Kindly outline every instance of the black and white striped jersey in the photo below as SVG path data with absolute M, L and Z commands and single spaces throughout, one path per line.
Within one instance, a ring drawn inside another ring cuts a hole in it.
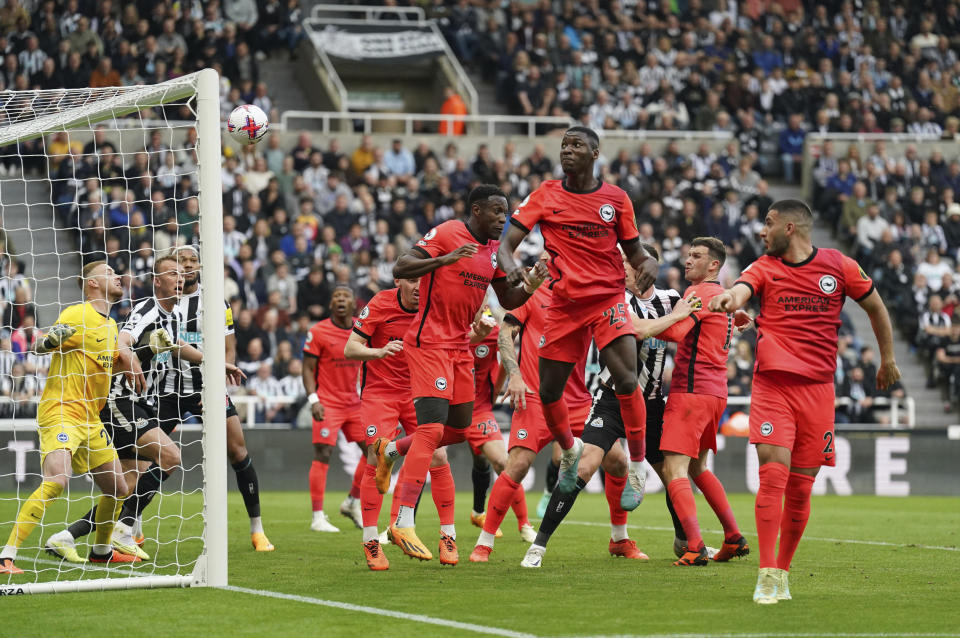
M 638 381 L 646 399 L 662 398 L 662 380 L 666 355 L 667 342 L 654 338 L 648 338 L 638 343 Z M 664 290 L 655 288 L 653 293 L 648 299 L 641 299 L 629 291 L 625 291 L 625 301 L 636 315 L 644 319 L 660 318 L 670 313 L 681 295 L 672 289 Z M 592 341 L 587 361 L 587 388 L 593 395 L 603 385 L 610 385 L 610 371 L 600 363 L 600 353 Z
M 201 287 L 198 286 L 197 291 L 181 298 L 174 310 L 177 316 L 180 330 L 179 336 L 188 344 L 202 351 L 203 347 L 202 320 Z M 192 364 L 181 358 L 172 374 L 168 375 L 163 388 L 163 393 L 184 396 L 200 392 L 202 388 L 202 379 L 201 366 Z M 225 324 L 225 334 L 229 335 L 234 333 L 232 313 L 230 306 L 224 300 Z
M 145 391 L 138 396 L 129 385 L 124 374 L 115 375 L 111 385 L 110 400 L 120 397 L 143 400 L 152 405 L 156 402 L 157 397 L 176 365 L 170 352 L 154 354 L 150 347 L 150 334 L 157 329 L 165 329 L 174 342 L 178 340 L 179 327 L 175 312 L 163 310 L 155 297 L 150 297 L 138 303 L 120 328 L 120 332 L 129 334 L 132 339 L 132 347 L 143 371 L 146 383 Z

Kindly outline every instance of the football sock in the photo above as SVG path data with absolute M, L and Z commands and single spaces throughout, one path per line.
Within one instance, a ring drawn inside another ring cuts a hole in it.
M 573 445 L 573 437 L 569 420 L 569 412 L 565 401 L 562 397 L 553 403 L 542 403 L 542 410 L 547 425 L 551 433 L 554 438 L 564 450 L 570 449 Z
M 454 525 L 455 515 L 455 488 L 454 481 L 449 463 L 441 466 L 430 468 L 431 484 L 431 491 L 441 525 Z
M 780 527 L 779 551 L 777 558 L 777 567 L 789 571 L 791 562 L 809 518 L 810 512 L 810 497 L 816 477 L 790 472 L 785 491 L 784 507 Z
M 683 541 L 686 541 L 686 535 L 682 525 L 678 517 L 670 496 L 669 491 L 665 490 L 665 498 L 667 507 L 672 519 L 675 531 L 675 537 Z
M 412 527 L 415 525 L 414 508 L 410 506 L 400 505 L 398 508 L 398 512 L 396 520 L 396 526 L 401 528 Z
M 677 478 L 670 482 L 667 487 L 674 506 L 686 534 L 689 551 L 697 552 L 704 546 L 699 527 L 696 511 L 696 506 L 689 480 L 685 478 Z
M 552 493 L 558 481 L 559 471 L 559 465 L 554 463 L 552 458 L 548 460 L 546 475 L 546 491 Z
M 96 512 L 96 505 L 71 525 L 66 529 L 75 540 L 86 536 L 92 532 L 94 527 L 94 519 Z
M 621 525 L 611 525 L 611 538 L 614 542 L 618 542 L 629 538 L 627 531 L 627 527 L 626 523 Z
M 433 453 L 437 448 L 439 442 L 443 435 L 443 425 L 438 423 L 419 424 L 416 431 L 412 436 L 412 442 L 406 454 L 406 459 L 404 465 L 405 473 L 400 476 L 395 491 L 395 496 L 401 505 L 413 507 L 425 483 L 426 476 L 432 460 Z
M 7 542 L 7 546 L 19 548 L 23 542 L 30 534 L 36 525 L 41 522 L 46 508 L 63 492 L 63 486 L 53 481 L 43 481 L 24 503 L 19 512 Z
M 777 540 L 783 506 L 783 495 L 788 481 L 789 469 L 781 463 L 770 462 L 759 466 L 759 485 L 755 503 L 755 516 L 757 532 L 757 542 L 759 554 L 758 567 L 763 568 L 773 568 L 777 567 L 776 556 Z
M 136 519 L 150 503 L 165 479 L 170 476 L 154 463 L 138 478 L 133 493 L 124 500 L 119 518 L 119 522 L 132 527 Z
M 516 490 L 523 488 L 505 472 L 502 472 L 495 481 L 490 494 L 489 507 L 483 528 L 484 532 L 495 534 L 503 521 L 515 497 Z
M 100 498 L 97 505 L 94 521 L 96 527 L 95 536 L 95 541 L 93 545 L 93 551 L 99 555 L 109 554 L 112 550 L 111 539 L 116 519 L 122 506 L 122 502 L 116 498 L 103 494 Z
M 639 386 L 628 394 L 617 394 L 626 435 L 628 445 L 630 460 L 636 462 L 643 461 L 645 457 L 646 441 L 646 405 L 642 390 Z
M 607 500 L 610 513 L 611 525 L 626 525 L 627 519 L 627 513 L 621 506 L 620 501 L 622 493 L 626 485 L 627 477 L 615 477 L 606 473 L 605 480 L 605 495 Z
M 260 510 L 259 487 L 258 478 L 249 453 L 246 458 L 232 465 L 235 472 L 238 488 L 241 493 L 244 503 L 249 518 L 260 517 Z M 324 487 L 325 485 L 326 473 L 324 473 Z
M 378 530 L 376 526 L 364 526 L 362 530 L 362 538 L 363 544 L 373 540 L 377 540 L 379 537 Z
M 703 493 L 706 500 L 717 516 L 724 530 L 725 539 L 728 543 L 741 535 L 723 487 L 718 478 L 710 470 L 705 470 L 692 480 Z
M 492 470 L 488 463 L 485 468 L 479 469 L 474 465 L 471 475 L 473 487 L 473 511 L 479 514 L 485 512 L 486 497 L 489 490 Z
M 366 460 L 362 455 L 357 464 L 354 472 L 350 489 L 348 495 L 348 499 L 357 499 L 360 495 L 360 485 L 365 472 Z
M 545 547 L 553 533 L 571 509 L 578 495 L 587 484 L 578 476 L 574 490 L 566 493 L 556 490 L 551 496 L 549 504 L 539 527 L 536 539 L 534 544 Z
M 382 506 L 383 497 L 377 489 L 375 476 L 376 466 L 368 463 L 364 467 L 365 471 L 361 483 L 360 495 L 362 515 L 362 520 L 365 531 L 367 527 L 373 527 L 375 531 Z
M 518 528 L 523 526 L 525 524 L 529 524 L 528 512 L 525 492 L 521 484 L 516 490 L 514 494 L 514 499 L 510 506 L 517 518 Z
M 314 460 L 311 465 L 309 473 L 309 484 L 312 509 L 315 513 L 323 510 L 325 487 L 329 464 Z

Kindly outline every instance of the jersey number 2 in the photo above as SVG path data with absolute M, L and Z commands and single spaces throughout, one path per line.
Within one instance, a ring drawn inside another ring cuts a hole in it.
M 829 454 L 833 453 L 833 440 L 834 436 L 832 432 L 824 432 L 823 439 L 827 442 L 822 454 Z
M 618 323 L 625 322 L 626 311 L 626 307 L 624 303 L 620 303 L 605 310 L 602 316 L 609 317 L 609 325 L 614 326 Z

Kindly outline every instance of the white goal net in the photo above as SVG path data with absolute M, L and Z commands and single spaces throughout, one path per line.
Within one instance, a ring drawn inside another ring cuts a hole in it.
M 0 465 L 0 558 L 15 554 L 14 565 L 24 573 L 0 573 L 0 593 L 30 593 L 121 588 L 226 584 L 226 458 L 223 312 L 208 312 L 198 315 L 203 338 L 203 406 L 202 415 L 185 412 L 168 437 L 178 449 L 179 465 L 157 473 L 157 448 L 127 451 L 126 480 L 131 488 L 148 473 L 163 480 L 145 507 L 123 506 L 133 538 L 142 537 L 141 561 L 96 563 L 86 560 L 97 543 L 96 516 L 86 516 L 99 502 L 101 491 L 89 475 L 75 471 L 60 494 L 45 492 L 53 482 L 41 462 L 38 410 L 45 387 L 54 382 L 64 395 L 72 384 L 51 368 L 51 354 L 38 354 L 61 313 L 85 301 L 77 280 L 86 265 L 103 259 L 120 277 L 123 296 L 108 307 L 121 332 L 143 302 L 156 299 L 155 261 L 178 253 L 178 246 L 193 246 L 200 258 L 201 302 L 207 308 L 223 308 L 219 80 L 215 71 L 206 70 L 152 86 L 0 93 Z M 163 392 L 164 359 L 171 368 L 180 365 L 174 353 L 142 354 L 151 348 L 148 335 L 135 337 L 130 350 L 155 371 L 155 383 L 125 393 L 113 378 L 109 396 L 85 398 L 105 402 L 106 411 L 126 397 L 147 411 L 114 418 L 138 433 Z M 74 347 L 95 359 L 90 337 Z M 73 456 L 74 469 L 88 446 L 83 444 Z M 54 438 L 67 443 L 69 423 Z M 111 440 L 121 435 L 108 424 L 105 430 Z M 35 510 L 38 493 L 45 506 Z M 76 382 L 93 388 L 88 377 Z

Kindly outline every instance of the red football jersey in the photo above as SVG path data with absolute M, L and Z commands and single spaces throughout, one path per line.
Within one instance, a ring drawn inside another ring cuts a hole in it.
M 479 244 L 476 255 L 436 269 L 421 278 L 419 310 L 404 339 L 417 347 L 434 347 L 458 349 L 468 349 L 470 327 L 485 298 L 486 289 L 492 281 L 506 276 L 497 266 L 497 252 L 500 241 L 480 239 L 473 234 L 463 221 L 449 220 L 430 230 L 415 246 L 415 250 L 430 258 L 447 254 L 468 243 Z
M 568 191 L 561 180 L 548 180 L 526 198 L 509 221 L 528 232 L 539 224 L 546 248 L 552 257 L 549 264 L 552 279 L 549 285 L 557 295 L 569 300 L 621 293 L 625 286 L 625 274 L 621 255 L 617 243 L 635 239 L 639 236 L 632 204 L 626 193 L 614 185 L 603 183 L 593 192 Z
M 733 327 L 733 314 L 711 312 L 706 309 L 710 299 L 725 291 L 717 281 L 706 281 L 689 287 L 684 293 L 687 298 L 694 294 L 702 300 L 703 307 L 684 321 L 692 320 L 693 325 L 678 344 L 675 359 L 675 366 L 670 387 L 670 393 L 690 393 L 710 395 L 724 398 L 728 395 L 726 372 L 728 354 Z
M 328 318 L 317 323 L 309 330 L 305 343 L 303 352 L 317 357 L 316 374 L 317 394 L 323 406 L 347 410 L 360 408 L 360 399 L 357 389 L 357 380 L 360 362 L 346 359 L 343 353 L 345 345 L 351 333 L 351 328 L 340 328 Z
M 370 348 L 381 348 L 391 341 L 401 341 L 418 311 L 403 307 L 399 288 L 379 291 L 363 309 L 354 322 L 353 332 L 366 339 Z M 403 351 L 387 357 L 362 362 L 361 383 L 361 394 L 366 397 L 393 398 L 400 394 L 409 395 L 411 387 L 408 365 Z
M 874 290 L 873 282 L 854 260 L 833 249 L 815 249 L 810 257 L 802 263 L 788 263 L 777 257 L 762 256 L 747 268 L 736 283 L 748 285 L 760 304 L 760 313 L 756 320 L 758 333 L 755 372 L 782 371 L 802 376 L 817 382 L 831 382 L 836 368 L 838 331 L 841 324 L 840 315 L 846 296 L 860 302 Z
M 480 343 L 471 345 L 474 356 L 474 370 L 475 388 L 474 413 L 481 411 L 491 411 L 493 407 L 493 390 L 499 370 L 497 341 L 499 334 L 499 327 L 494 327 L 490 334 Z
M 547 312 L 554 293 L 544 284 L 520 307 L 510 311 L 506 315 L 520 325 L 520 347 L 518 358 L 521 376 L 532 393 L 537 395 L 539 387 L 539 349 L 542 345 Z M 563 396 L 571 407 L 592 400 L 585 382 L 585 369 L 588 350 L 586 350 L 581 360 L 577 362 L 568 380 Z

